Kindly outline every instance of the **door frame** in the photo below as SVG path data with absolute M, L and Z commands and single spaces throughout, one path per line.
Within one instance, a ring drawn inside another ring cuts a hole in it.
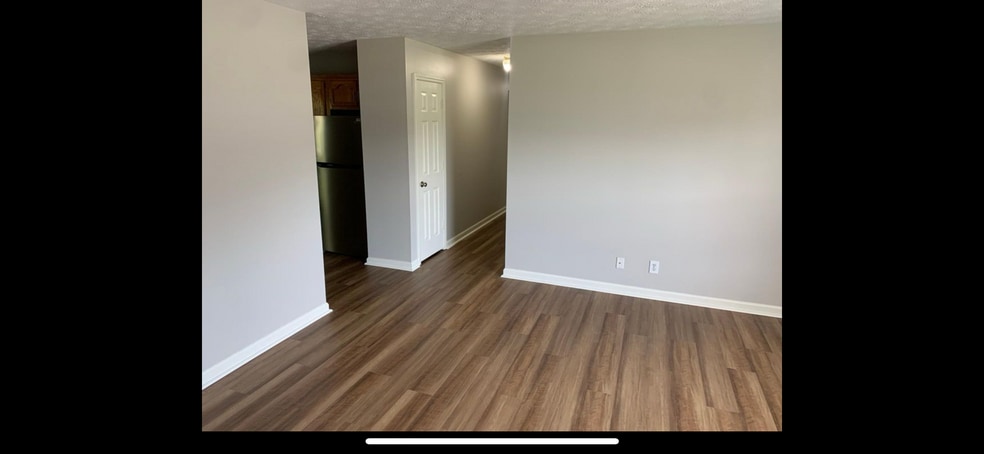
M 447 174 L 447 132 L 446 109 L 447 85 L 445 79 L 425 73 L 413 72 L 411 76 L 411 102 L 409 108 L 413 112 L 410 131 L 412 139 L 410 143 L 410 162 L 413 164 L 410 169 L 410 184 L 413 242 L 414 242 L 411 257 L 411 271 L 415 270 L 420 267 L 424 258 L 420 252 L 422 237 L 420 229 L 420 221 L 418 201 L 418 184 L 420 176 L 418 174 L 416 126 L 417 122 L 417 110 L 416 105 L 419 81 L 441 84 L 442 94 L 440 102 L 441 132 L 444 148 L 441 158 L 442 178 L 442 184 L 443 190 L 440 202 L 443 212 L 444 227 L 442 231 L 443 238 L 440 251 L 446 249 L 448 217 L 447 201 L 448 197 Z

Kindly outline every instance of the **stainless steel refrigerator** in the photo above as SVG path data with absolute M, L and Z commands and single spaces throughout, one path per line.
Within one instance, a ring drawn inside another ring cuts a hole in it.
M 360 116 L 314 116 L 317 169 L 324 251 L 363 258 L 367 257 L 366 213 Z

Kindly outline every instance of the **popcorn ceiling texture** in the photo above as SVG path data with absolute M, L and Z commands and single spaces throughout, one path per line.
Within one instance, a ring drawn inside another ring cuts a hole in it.
M 781 22 L 782 0 L 266 0 L 271 3 L 306 12 L 309 50 L 315 51 L 366 38 L 406 37 L 457 52 L 491 61 L 498 60 L 509 52 L 509 37 L 523 35 L 632 30 L 692 26 Z

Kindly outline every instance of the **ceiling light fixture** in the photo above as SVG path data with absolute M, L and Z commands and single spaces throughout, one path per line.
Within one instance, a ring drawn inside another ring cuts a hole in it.
M 510 57 L 506 55 L 503 59 L 503 63 L 502 64 L 504 69 L 507 73 L 511 71 L 511 67 Z

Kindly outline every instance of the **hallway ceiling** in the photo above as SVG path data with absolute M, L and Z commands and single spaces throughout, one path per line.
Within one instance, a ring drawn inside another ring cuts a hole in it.
M 352 48 L 356 39 L 394 37 L 406 37 L 494 63 L 501 62 L 502 57 L 509 54 L 510 37 L 524 35 L 636 30 L 692 26 L 781 22 L 782 0 L 266 0 L 271 3 L 306 12 L 309 51 Z

